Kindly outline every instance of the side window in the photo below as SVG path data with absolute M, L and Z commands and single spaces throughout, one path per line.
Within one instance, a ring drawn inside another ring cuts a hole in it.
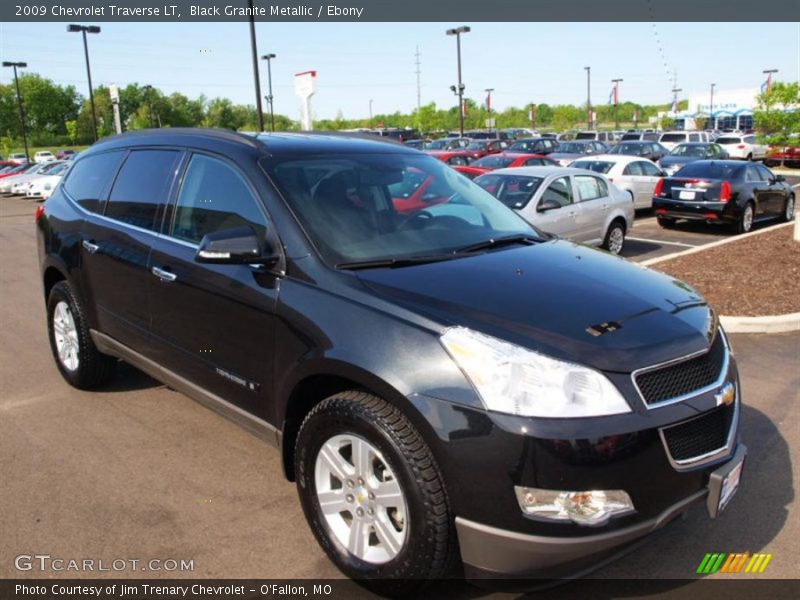
M 689 135 L 689 142 L 696 142 L 700 141 L 699 135 L 696 133 L 692 133 L 690 134 Z
M 748 144 L 755 144 L 756 141 L 754 136 L 746 136 L 743 141 Z
M 543 193 L 540 203 L 548 202 L 554 202 L 558 204 L 562 207 L 572 203 L 572 191 L 570 182 L 568 177 L 560 177 L 549 184 L 549 185 Z
M 747 165 L 746 180 L 749 181 L 764 181 L 759 171 L 756 167 L 752 165 Z
M 638 163 L 640 166 L 644 175 L 651 177 L 660 177 L 662 173 L 660 169 L 655 165 L 651 163 L 641 161 Z
M 761 175 L 762 179 L 766 181 L 772 181 L 775 177 L 773 173 L 769 169 L 759 163 L 758 165 L 753 165 L 758 171 Z
M 608 195 L 608 190 L 604 181 L 596 177 L 582 175 L 578 175 L 574 177 L 577 189 L 578 201 L 583 202 L 600 198 Z
M 198 154 L 193 156 L 188 166 L 178 198 L 170 231 L 171 236 L 193 243 L 199 243 L 206 234 L 222 230 L 248 225 L 261 237 L 265 236 L 266 219 L 259 207 L 259 203 L 240 174 L 224 162 L 217 159 Z
M 462 156 L 454 156 L 447 159 L 447 164 L 454 166 L 467 166 L 468 164 L 466 157 Z
M 542 166 L 546 164 L 544 160 L 540 158 L 529 158 L 531 159 L 527 159 L 524 163 L 524 166 Z
M 83 208 L 92 212 L 100 212 L 100 204 L 101 196 L 107 188 L 124 154 L 123 150 L 98 154 L 94 154 L 78 160 L 72 167 L 65 180 L 63 186 L 67 193 Z
M 127 224 L 151 230 L 159 229 L 155 221 L 160 205 L 165 204 L 180 153 L 173 150 L 135 150 L 128 155 L 116 179 L 105 208 L 105 216 Z
M 639 161 L 635 161 L 637 162 L 632 162 L 627 165 L 623 171 L 623 175 L 632 175 L 639 176 L 644 174 L 641 167 L 642 163 Z

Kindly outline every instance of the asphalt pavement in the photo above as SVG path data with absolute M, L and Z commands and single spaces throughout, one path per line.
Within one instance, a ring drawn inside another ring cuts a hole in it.
M 56 372 L 47 342 L 44 307 L 36 255 L 33 216 L 35 202 L 0 197 L 0 313 L 2 317 L 0 367 L 0 578 L 33 577 L 42 573 L 16 571 L 13 559 L 20 554 L 44 554 L 64 558 L 193 560 L 193 571 L 179 572 L 129 570 L 105 575 L 128 577 L 259 578 L 337 578 L 341 576 L 318 547 L 304 519 L 293 484 L 284 481 L 277 452 L 243 430 L 124 364 L 112 386 L 99 392 L 83 392 L 69 387 Z M 800 449 L 800 333 L 773 335 L 731 335 L 741 373 L 744 399 L 742 438 L 750 449 L 740 491 L 720 518 L 711 522 L 701 507 L 632 554 L 594 574 L 602 578 L 690 578 L 706 552 L 770 552 L 774 556 L 763 577 L 796 578 L 800 543 L 800 525 L 794 488 Z M 491 594 L 464 586 L 464 597 L 483 597 Z M 72 571 L 43 576 L 87 577 Z

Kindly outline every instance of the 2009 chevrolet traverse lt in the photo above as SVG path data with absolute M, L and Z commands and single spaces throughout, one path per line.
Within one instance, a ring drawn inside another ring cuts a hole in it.
M 81 154 L 37 216 L 38 245 L 51 348 L 60 373 L 71 385 L 87 390 L 107 382 L 120 358 L 245 426 L 281 449 L 286 476 L 295 481 L 309 525 L 329 557 L 344 573 L 380 590 L 404 591 L 451 572 L 462 561 L 469 575 L 558 577 L 575 572 L 664 525 L 696 503 L 705 503 L 712 518 L 723 509 L 737 488 L 746 450 L 737 438 L 741 400 L 736 365 L 725 335 L 709 307 L 690 286 L 607 254 L 541 233 L 474 183 L 434 158 L 393 143 L 330 135 L 274 134 L 251 137 L 224 131 L 167 129 L 130 133 L 103 140 Z M 398 211 L 409 182 L 428 188 L 421 209 Z

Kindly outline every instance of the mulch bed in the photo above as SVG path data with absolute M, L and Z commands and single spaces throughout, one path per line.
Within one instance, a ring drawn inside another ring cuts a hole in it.
M 763 316 L 800 312 L 800 242 L 793 241 L 793 225 L 685 256 L 655 264 L 654 268 L 690 284 L 705 298 L 718 314 L 732 316 Z

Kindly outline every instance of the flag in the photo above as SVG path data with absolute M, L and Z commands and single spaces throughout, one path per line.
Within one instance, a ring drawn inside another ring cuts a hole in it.
M 529 119 L 532 123 L 535 119 L 535 114 L 536 106 L 535 104 L 531 104 L 529 110 L 528 117 L 529 115 Z
M 612 89 L 609 95 L 608 101 L 608 105 L 610 105 L 615 102 L 614 101 L 615 92 L 615 88 L 612 87 Z
M 760 87 L 760 90 L 762 94 L 767 93 L 769 92 L 771 84 L 771 73 L 769 73 L 766 80 L 764 81 Z
M 465 99 L 462 100 L 462 104 L 461 111 L 462 109 L 462 114 L 465 118 L 467 115 L 467 100 Z

